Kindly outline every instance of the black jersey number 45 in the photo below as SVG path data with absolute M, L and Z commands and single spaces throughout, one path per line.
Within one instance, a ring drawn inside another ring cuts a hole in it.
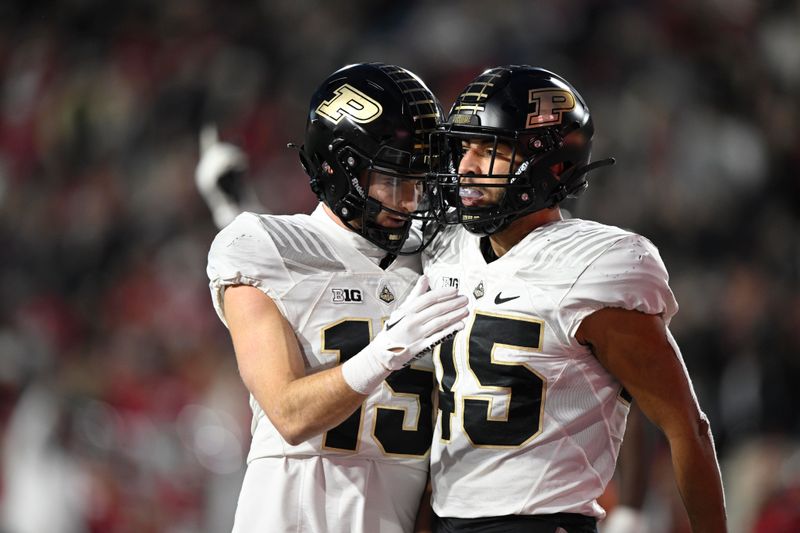
M 467 365 L 479 383 L 480 393 L 463 397 L 461 412 L 464 431 L 472 444 L 477 447 L 517 447 L 529 441 L 541 432 L 542 414 L 546 386 L 543 378 L 524 364 L 497 360 L 493 354 L 498 347 L 505 347 L 518 351 L 539 352 L 541 348 L 543 322 L 538 320 L 476 312 L 475 320 L 467 335 L 468 356 Z M 450 441 L 452 418 L 457 413 L 453 388 L 459 378 L 455 362 L 454 340 L 450 339 L 441 345 L 439 356 L 443 372 L 439 392 L 439 405 L 442 440 Z M 498 394 L 505 396 L 506 408 L 502 414 L 492 415 L 493 401 L 498 398 Z

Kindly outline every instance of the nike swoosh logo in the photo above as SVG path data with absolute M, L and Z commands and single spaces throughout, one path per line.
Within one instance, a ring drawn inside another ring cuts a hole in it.
M 394 322 L 390 324 L 386 324 L 386 329 L 387 331 L 391 329 L 399 323 L 405 316 L 404 314 L 404 316 Z
M 520 297 L 519 295 L 506 298 L 501 297 L 502 292 L 497 294 L 494 300 L 495 305 L 499 305 L 510 301 L 516 299 Z

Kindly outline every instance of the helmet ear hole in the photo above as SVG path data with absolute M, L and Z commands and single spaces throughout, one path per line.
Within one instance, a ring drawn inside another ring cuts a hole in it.
M 558 178 L 572 165 L 564 161 L 555 163 L 549 167 L 553 175 Z

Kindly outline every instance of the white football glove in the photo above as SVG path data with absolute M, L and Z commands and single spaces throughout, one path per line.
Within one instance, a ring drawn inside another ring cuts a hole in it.
M 429 290 L 429 282 L 426 276 L 422 276 L 401 306 L 392 313 L 383 328 L 369 345 L 342 365 L 343 378 L 353 390 L 362 394 L 367 394 L 382 382 L 391 372 L 402 368 L 447 338 L 464 328 L 463 320 L 468 314 L 467 304 L 468 300 L 465 296 L 459 296 L 456 288 L 446 288 Z
M 216 225 L 221 229 L 231 222 L 237 215 L 246 210 L 251 210 L 263 212 L 253 191 L 244 178 L 248 168 L 247 155 L 238 147 L 230 143 L 220 142 L 215 124 L 204 126 L 200 135 L 200 158 L 195 173 L 195 181 L 197 188 L 211 211 Z

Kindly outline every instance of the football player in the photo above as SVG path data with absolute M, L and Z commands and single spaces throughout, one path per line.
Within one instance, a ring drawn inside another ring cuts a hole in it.
M 455 223 L 423 253 L 424 270 L 435 287 L 457 286 L 469 299 L 470 315 L 465 329 L 436 349 L 434 358 L 439 390 L 438 412 L 431 457 L 432 502 L 439 532 L 594 532 L 605 511 L 596 503 L 613 474 L 632 397 L 669 440 L 677 483 L 694 531 L 719 532 L 726 530 L 725 508 L 718 464 L 708 420 L 700 408 L 678 348 L 667 326 L 679 307 L 668 284 L 668 274 L 655 246 L 639 234 L 591 221 L 562 218 L 559 202 L 584 190 L 587 172 L 612 160 L 589 163 L 594 123 L 584 100 L 566 80 L 547 70 L 525 66 L 505 66 L 484 71 L 457 97 L 447 121 L 436 135 L 445 151 L 440 177 L 445 219 Z
M 301 159 L 320 204 L 310 216 L 239 215 L 216 236 L 209 253 L 208 274 L 215 309 L 230 331 L 242 379 L 251 393 L 252 439 L 247 468 L 236 511 L 233 531 L 384 532 L 411 532 L 427 478 L 432 428 L 433 371 L 430 360 L 415 358 L 463 326 L 466 300 L 451 287 L 429 290 L 427 279 L 420 276 L 420 250 L 430 238 L 412 227 L 412 220 L 424 227 L 432 218 L 428 169 L 428 135 L 442 118 L 437 100 L 420 79 L 401 67 L 374 63 L 347 66 L 328 77 L 312 96 Z

